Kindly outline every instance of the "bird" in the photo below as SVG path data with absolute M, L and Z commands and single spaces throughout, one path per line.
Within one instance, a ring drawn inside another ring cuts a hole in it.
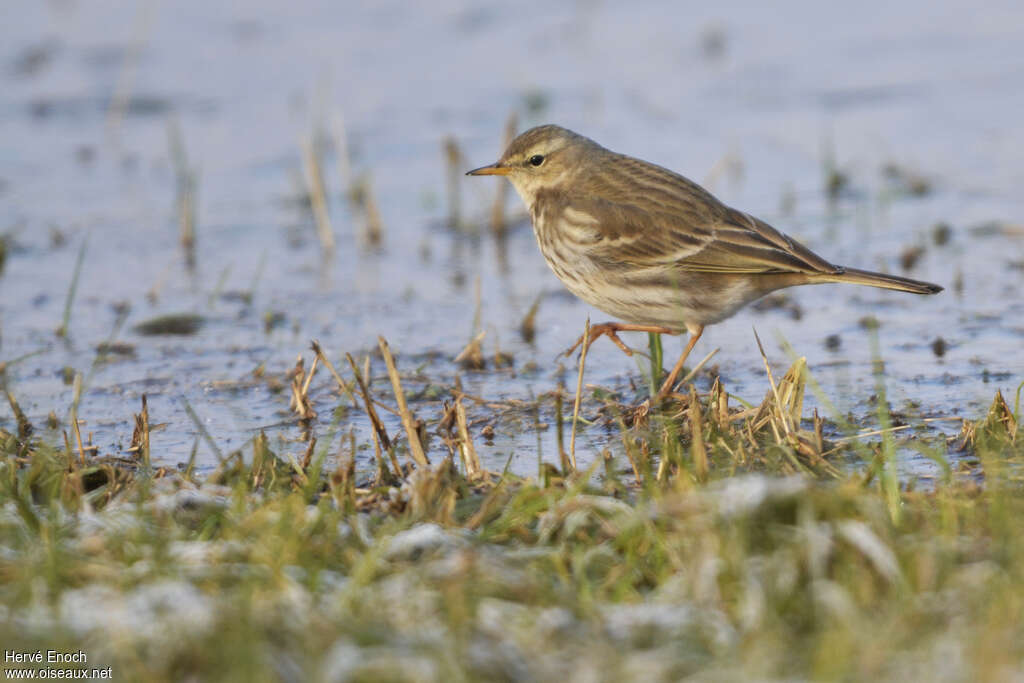
M 594 325 L 566 353 L 606 335 L 629 355 L 631 351 L 616 334 L 628 330 L 676 335 L 689 332 L 685 348 L 655 397 L 660 401 L 671 392 L 685 362 L 706 327 L 729 318 L 746 305 L 774 291 L 791 286 L 830 283 L 848 283 L 926 295 L 943 291 L 939 285 L 907 278 L 835 265 L 753 215 L 731 208 L 695 182 L 664 167 L 607 149 L 591 139 L 555 124 L 534 127 L 513 138 L 497 162 L 466 172 L 472 176 L 497 175 L 508 179 L 529 210 L 537 243 L 550 268 L 573 295 L 618 320 Z

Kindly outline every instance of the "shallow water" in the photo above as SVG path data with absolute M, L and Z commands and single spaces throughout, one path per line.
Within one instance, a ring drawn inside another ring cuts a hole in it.
M 0 282 L 0 360 L 8 362 L 7 385 L 37 426 L 53 409 L 64 422 L 73 396 L 61 368 L 84 373 L 83 427 L 105 454 L 127 445 L 142 393 L 149 397 L 152 421 L 169 425 L 153 435 L 153 450 L 163 465 L 185 461 L 198 437 L 188 403 L 224 453 L 242 446 L 262 427 L 280 438 L 279 450 L 302 453 L 287 398 L 249 374 L 261 363 L 278 376 L 317 338 L 346 377 L 345 350 L 361 358 L 384 334 L 403 368 L 449 386 L 458 371 L 467 392 L 490 399 L 528 399 L 557 388 L 557 356 L 599 313 L 566 295 L 539 255 L 528 224 L 513 222 L 502 258 L 485 225 L 499 180 L 461 179 L 462 213 L 480 234 L 449 229 L 442 138 L 451 134 L 461 143 L 466 170 L 495 160 L 507 115 L 517 111 L 521 127 L 557 121 L 615 149 L 657 162 L 705 183 L 724 200 L 767 220 L 836 263 L 901 273 L 946 285 L 946 293 L 928 298 L 836 285 L 790 290 L 788 308 L 746 311 L 707 331 L 694 356 L 722 348 L 713 362 L 730 392 L 757 402 L 769 388 L 750 327 L 757 327 L 778 377 L 790 363 L 782 337 L 801 353 L 835 409 L 872 424 L 872 353 L 863 317 L 876 316 L 890 404 L 918 416 L 980 415 L 998 388 L 1010 397 L 1022 379 L 1024 248 L 1020 113 L 1024 108 L 1024 7 L 1017 3 L 872 3 L 840 8 L 805 1 L 754 8 L 737 3 L 693 7 L 583 2 L 552 9 L 547 3 L 288 3 L 260 1 L 243 3 L 8 2 L 0 26 L 0 229 L 8 248 Z M 334 145 L 325 146 L 324 161 L 337 253 L 325 260 L 301 197 L 301 142 L 318 129 L 332 137 L 344 128 L 355 174 L 369 173 L 385 230 L 383 247 L 369 250 L 359 239 L 366 219 L 342 197 L 344 183 Z M 538 457 L 555 460 L 554 428 L 537 432 L 492 415 L 495 438 L 477 444 L 487 467 L 534 471 Z M 190 272 L 179 244 L 170 133 L 177 128 L 197 179 L 197 264 Z M 587 382 L 624 389 L 644 381 L 638 363 L 602 342 L 589 354 Z M 450 362 L 473 334 L 477 281 L 485 351 L 512 354 L 512 371 L 468 373 Z M 142 337 L 133 326 L 159 314 L 197 312 L 206 321 L 194 336 Z M 337 398 L 325 372 L 312 385 L 323 439 Z M 894 163 L 927 179 L 927 193 L 914 196 L 881 171 Z M 56 338 L 77 257 L 86 246 L 67 339 Z M 850 180 L 834 202 L 824 192 L 829 157 Z M 540 294 L 536 339 L 528 345 L 517 332 L 521 318 Z M 619 446 L 613 434 L 585 429 L 580 453 Z M 134 353 L 97 362 L 96 345 L 114 339 L 133 345 Z M 365 418 L 355 410 L 339 423 L 369 437 Z M 902 271 L 900 254 L 916 245 L 925 249 L 911 270 Z M 935 245 L 932 229 L 942 221 L 953 228 L 947 245 Z M 203 469 L 217 464 L 212 448 L 201 442 L 197 456 Z M 390 394 L 381 363 L 374 361 L 375 388 Z M 421 418 L 437 419 L 437 401 L 417 404 Z M 666 357 L 674 357 L 684 341 L 666 339 Z M 0 424 L 10 429 L 14 418 L 4 402 Z M 905 470 L 928 471 L 908 453 Z M 277 313 L 281 322 L 266 332 L 264 316 Z M 940 336 L 948 347 L 941 358 L 931 348 Z M 508 216 L 523 215 L 510 192 Z M 564 381 L 576 384 L 571 360 Z M 118 307 L 130 311 L 118 328 Z

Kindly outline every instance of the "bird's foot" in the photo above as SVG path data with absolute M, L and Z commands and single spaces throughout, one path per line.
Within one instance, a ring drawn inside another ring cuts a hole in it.
M 633 351 L 616 335 L 619 330 L 616 323 L 604 323 L 590 326 L 588 333 L 581 335 L 573 345 L 562 354 L 567 357 L 583 344 L 588 348 L 592 344 L 601 336 L 606 336 L 622 350 L 627 356 L 633 356 Z
M 601 336 L 606 336 L 622 350 L 627 356 L 632 356 L 634 352 L 618 337 L 617 333 L 623 331 L 643 331 L 655 333 L 676 334 L 678 333 L 665 327 L 651 326 L 623 323 L 608 322 L 590 326 L 588 334 L 581 335 L 573 345 L 562 354 L 567 357 L 583 344 L 588 347 Z

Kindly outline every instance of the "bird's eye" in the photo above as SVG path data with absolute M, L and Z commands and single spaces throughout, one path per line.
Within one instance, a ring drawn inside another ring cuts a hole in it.
M 544 161 L 544 155 L 537 154 L 530 157 L 528 161 L 531 165 L 536 167 L 541 165 Z

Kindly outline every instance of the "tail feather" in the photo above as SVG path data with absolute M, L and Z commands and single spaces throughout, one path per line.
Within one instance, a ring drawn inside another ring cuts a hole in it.
M 816 281 L 823 282 L 840 282 L 864 285 L 899 291 L 930 295 L 940 293 L 944 288 L 938 285 L 918 280 L 851 268 L 844 268 L 839 272 L 832 274 L 824 274 Z

